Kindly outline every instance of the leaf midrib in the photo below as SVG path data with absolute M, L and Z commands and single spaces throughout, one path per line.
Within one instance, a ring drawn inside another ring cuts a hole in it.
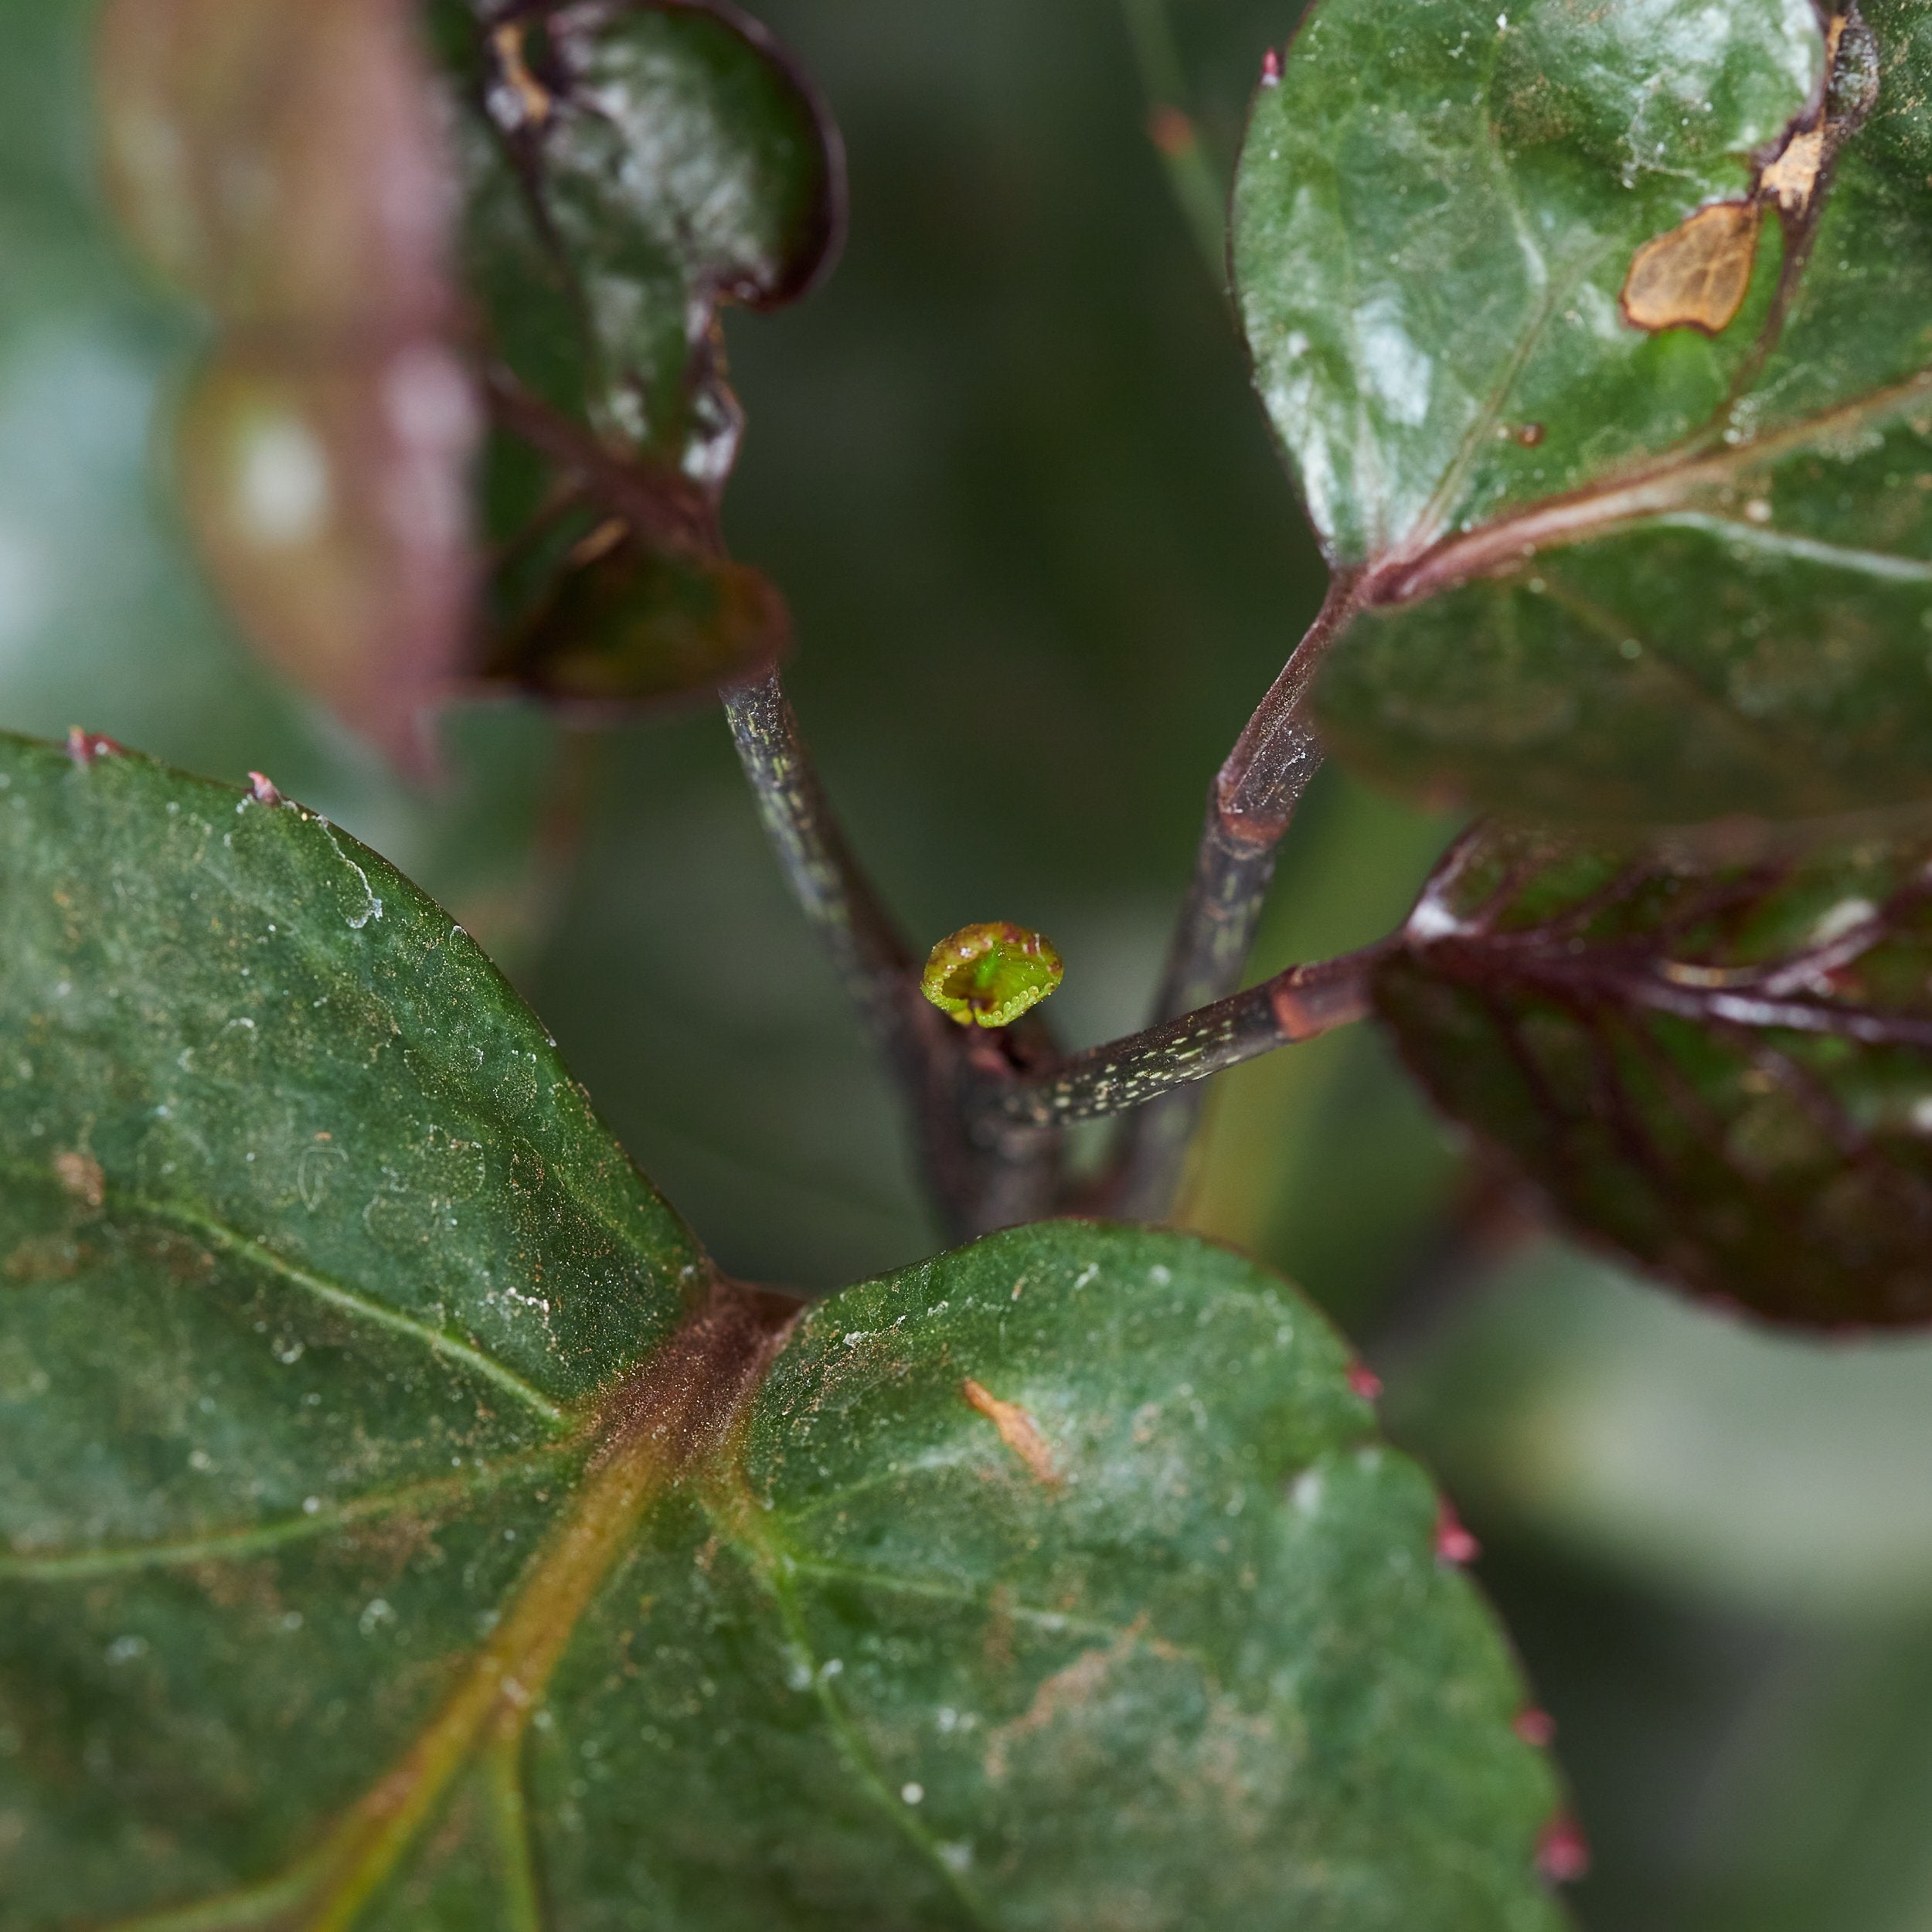
M 1654 464 L 1624 472 L 1412 549 L 1399 548 L 1369 566 L 1355 587 L 1358 607 L 1396 605 L 1418 601 L 1471 579 L 1499 574 L 1547 544 L 1567 545 L 1685 510 L 1697 492 L 1733 481 L 1739 474 L 1835 439 L 1863 426 L 1886 422 L 1932 397 L 1932 369 L 1753 440 L 1710 453 L 1705 440 Z M 1776 529 L 1760 529 L 1760 536 L 1777 536 Z
M 117 1926 L 114 1932 L 196 1932 L 261 1928 L 272 1911 L 305 1910 L 304 1932 L 347 1932 L 376 1900 L 463 1774 L 485 1753 L 509 1752 L 522 1736 L 590 1601 L 621 1560 L 645 1515 L 698 1469 L 730 1452 L 736 1419 L 768 1369 L 781 1336 L 769 1330 L 747 1296 L 719 1283 L 709 1305 L 695 1311 L 606 1398 L 588 1471 L 556 1514 L 542 1546 L 505 1596 L 504 1614 L 406 1748 L 336 1820 L 319 1844 L 298 1855 L 281 1871 L 223 1896 L 164 1908 Z

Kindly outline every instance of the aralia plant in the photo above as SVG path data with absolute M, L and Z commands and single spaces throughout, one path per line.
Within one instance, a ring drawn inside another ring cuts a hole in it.
M 1231 200 L 1231 294 L 1259 392 L 1332 567 L 1330 595 L 1221 767 L 1146 1029 L 1069 1051 L 1038 1009 L 1062 969 L 1042 935 L 995 922 L 917 944 L 900 931 L 838 824 L 782 682 L 790 622 L 781 590 L 725 551 L 719 510 L 740 435 L 718 315 L 801 296 L 830 264 L 847 216 L 838 137 L 812 82 L 759 24 L 718 0 L 110 0 L 95 44 L 101 178 L 131 244 L 206 317 L 202 361 L 173 412 L 178 500 L 213 581 L 265 659 L 427 783 L 437 701 L 477 682 L 592 728 L 675 695 L 717 693 L 777 859 L 896 1080 L 947 1252 L 813 1301 L 730 1280 L 606 1130 L 543 1029 L 461 927 L 376 855 L 257 774 L 242 788 L 174 773 L 94 733 L 0 745 L 0 1917 L 23 1930 L 1091 1928 L 1539 1932 L 1583 1859 L 1539 1712 L 1465 1563 L 1474 1548 L 1422 1471 L 1378 1436 L 1372 1379 L 1299 1291 L 1231 1251 L 1163 1229 L 1206 1079 L 1233 1064 L 1373 1016 L 1441 1108 L 1570 1228 L 1686 1291 L 1818 1330 L 1932 1321 L 1932 18 L 1911 0 L 1325 0 L 1264 60 Z M 1396 932 L 1243 987 L 1258 910 L 1308 782 L 1328 753 L 1401 790 L 1479 810 Z M 1223 207 L 1180 103 L 1159 100 L 1153 130 L 1213 262 Z M 1070 1127 L 1115 1123 L 1097 1162 L 1068 1160 Z

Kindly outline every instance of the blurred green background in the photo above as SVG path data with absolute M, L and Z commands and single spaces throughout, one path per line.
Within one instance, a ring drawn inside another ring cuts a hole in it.
M 1210 773 L 1319 600 L 1322 571 L 1247 389 L 1241 349 L 1145 131 L 1148 104 L 1114 1 L 774 0 L 764 12 L 821 80 L 848 137 L 854 196 L 851 245 L 831 284 L 798 311 L 730 324 L 734 370 L 751 425 L 728 514 L 733 547 L 784 587 L 799 623 L 794 696 L 852 830 L 917 941 L 994 917 L 1043 927 L 1069 962 L 1052 1017 L 1076 1044 L 1135 1025 L 1157 967 Z M 1388 1378 L 1390 1426 L 1438 1470 L 1487 1547 L 1482 1567 L 1550 1710 L 1597 1859 L 1577 1909 L 1595 1932 L 1932 1932 L 1932 1345 L 1794 1343 L 1691 1309 L 1546 1240 L 1486 1262 L 1445 1234 L 1460 1165 L 1372 1031 L 1361 1028 L 1246 1068 L 1219 1086 L 1189 1218 L 1292 1273 L 1364 1343 Z M 0 0 L 10 52 L 0 91 L 0 726 L 50 734 L 77 722 L 199 770 L 235 778 L 254 767 L 395 858 L 499 951 L 641 1163 L 737 1272 L 818 1290 L 930 1250 L 889 1093 L 769 865 L 719 716 L 703 706 L 590 743 L 512 709 L 478 707 L 451 720 L 451 783 L 417 796 L 253 666 L 202 586 L 169 508 L 165 417 L 200 335 L 195 317 L 134 268 L 103 222 L 92 182 L 84 0 Z M 1255 969 L 1366 941 L 1396 920 L 1447 831 L 1326 774 L 1287 848 Z M 1175 0 L 1175 22 L 1209 154 L 1225 168 L 1262 48 L 1291 29 L 1294 0 Z

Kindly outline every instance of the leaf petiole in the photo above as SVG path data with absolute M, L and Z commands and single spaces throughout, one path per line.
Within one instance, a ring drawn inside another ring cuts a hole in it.
M 1278 1047 L 1310 1039 L 1365 1017 L 1369 1010 L 1369 981 L 1376 967 L 1400 940 L 1394 937 L 1328 961 L 1290 968 L 1274 978 L 1189 1014 L 1069 1058 L 1046 1071 L 1020 1079 L 998 1090 L 988 1105 L 1005 1119 L 1040 1126 L 1104 1117 L 1131 1111 Z

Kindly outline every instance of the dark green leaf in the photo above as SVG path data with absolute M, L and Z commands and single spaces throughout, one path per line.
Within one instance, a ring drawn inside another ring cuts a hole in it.
M 1682 867 L 1564 845 L 1537 835 L 1477 832 L 1446 859 L 1376 980 L 1376 1006 L 1440 1106 L 1502 1149 L 1575 1227 L 1694 1291 L 1783 1320 L 1830 1326 L 1923 1325 L 1932 1314 L 1932 849 L 1879 842 L 1795 859 Z
M 1804 817 L 1932 792 L 1932 215 L 1923 192 L 1932 148 L 1920 103 L 1932 63 L 1932 27 L 1904 0 L 1828 20 L 1806 0 L 1736 0 L 1716 16 L 1700 0 L 1444 3 L 1396 11 L 1372 0 L 1323 0 L 1254 110 L 1236 196 L 1236 266 L 1258 381 L 1335 563 L 1353 577 L 1362 614 L 1333 659 L 1319 699 L 1327 733 L 1342 751 L 1392 781 L 1574 821 L 1684 821 L 1736 811 Z
M 437 43 L 463 104 L 455 126 L 465 185 L 464 270 L 513 392 L 488 453 L 485 496 L 491 537 L 509 553 L 495 587 L 495 673 L 549 696 L 580 682 L 604 699 L 641 699 L 730 679 L 772 661 L 787 641 L 782 604 L 771 590 L 724 584 L 712 636 L 694 631 L 691 560 L 716 552 L 716 505 L 736 458 L 741 415 L 725 379 L 716 309 L 726 300 L 770 308 L 801 294 L 830 261 L 842 222 L 842 166 L 835 131 L 808 83 L 762 29 L 728 6 L 609 0 L 561 8 L 537 0 L 502 10 L 446 0 L 435 12 Z M 621 459 L 626 474 L 614 498 L 596 459 Z M 573 461 L 572 434 L 590 432 L 588 461 Z M 583 631 L 560 634 L 577 617 L 587 602 L 596 609 Z M 578 667 L 558 689 L 560 650 Z
M 657 551 L 624 535 L 614 522 L 593 536 L 587 549 L 549 575 L 536 607 L 502 642 L 485 674 L 564 705 L 597 709 L 677 696 L 750 676 L 771 662 L 789 639 L 789 619 L 783 600 L 764 575 L 728 559 Z
M 1049 1223 L 844 1293 L 782 1333 L 779 1305 L 716 1281 L 688 1236 L 597 1124 L 541 1032 L 458 930 L 383 862 L 301 808 L 176 777 L 95 740 L 68 755 L 11 740 L 0 751 L 0 1806 L 10 1927 L 483 1928 L 1203 1926 L 1538 1932 L 1561 1923 L 1532 1867 L 1556 1793 L 1547 1768 L 1510 1730 L 1522 1687 L 1480 1599 L 1434 1553 L 1437 1500 L 1418 1471 L 1379 1444 L 1338 1338 L 1293 1291 L 1233 1255 L 1173 1235 Z

